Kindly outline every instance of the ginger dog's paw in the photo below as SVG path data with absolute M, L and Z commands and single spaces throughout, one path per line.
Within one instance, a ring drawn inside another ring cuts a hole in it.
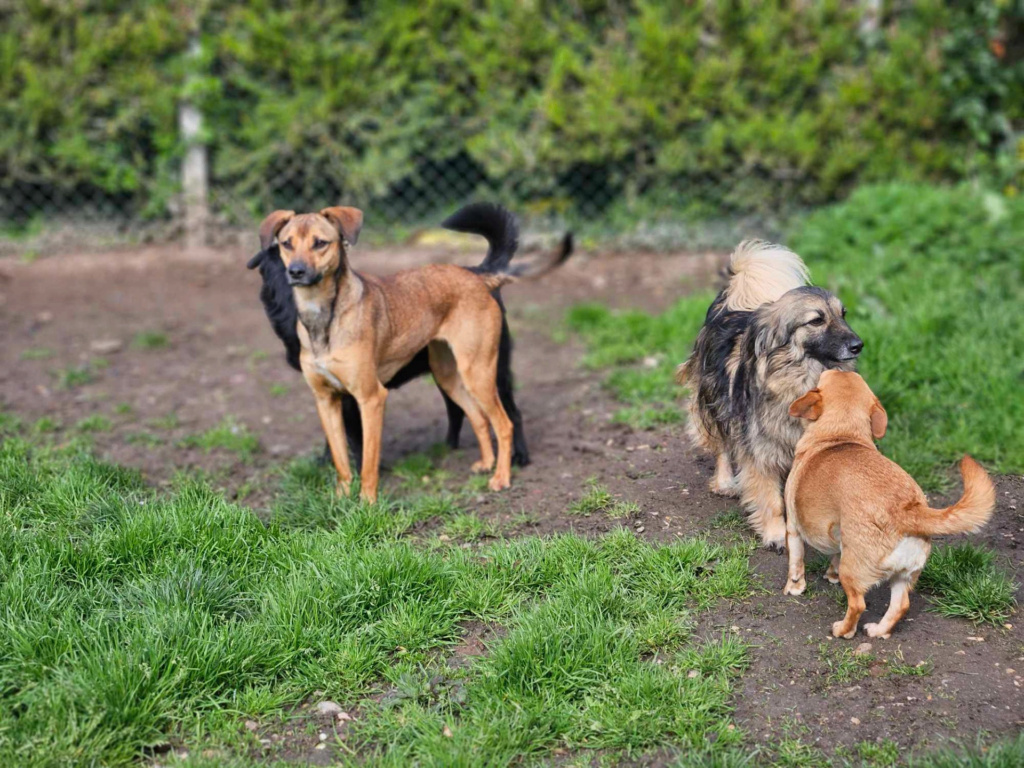
M 854 637 L 856 633 L 856 624 L 849 632 L 844 632 L 846 624 L 844 620 L 833 622 L 832 631 L 833 636 L 838 638 L 841 637 L 847 639 Z
M 510 480 L 507 478 L 501 478 L 496 475 L 489 480 L 488 485 L 491 491 L 501 491 L 510 487 Z
M 806 590 L 806 583 L 805 578 L 801 577 L 798 581 L 788 580 L 784 590 L 784 594 L 789 595 L 800 595 Z
M 864 625 L 864 630 L 869 637 L 874 638 L 889 639 L 891 636 L 891 632 L 885 632 L 880 628 L 880 624 L 876 623 L 868 623 Z
M 493 469 L 494 461 L 486 462 L 482 459 L 475 462 L 471 465 L 471 472 L 475 474 L 481 474 L 489 472 Z
M 837 572 L 827 572 L 823 576 L 823 578 L 832 584 L 838 584 L 840 581 Z
M 350 493 L 351 487 L 351 483 L 339 480 L 336 485 L 335 492 L 340 497 L 348 497 Z

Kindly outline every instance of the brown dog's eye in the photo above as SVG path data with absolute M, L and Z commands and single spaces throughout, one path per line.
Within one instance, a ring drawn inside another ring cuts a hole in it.
M 282 247 L 289 251 L 293 251 L 293 245 L 291 239 L 281 242 Z
M 329 243 L 318 238 L 315 238 L 312 245 L 313 249 L 318 250 L 323 248 Z
M 842 309 L 841 315 L 844 319 L 846 317 L 847 313 L 847 308 L 844 306 Z
M 814 326 L 820 326 L 824 325 L 826 321 L 824 315 L 819 315 L 808 323 L 809 325 Z

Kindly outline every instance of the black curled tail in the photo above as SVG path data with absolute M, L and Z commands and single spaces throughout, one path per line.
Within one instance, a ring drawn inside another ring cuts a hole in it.
M 260 298 L 266 315 L 275 333 L 285 346 L 287 364 L 295 369 L 300 370 L 299 356 L 301 347 L 297 332 L 298 313 L 292 288 L 288 281 L 284 264 L 281 258 L 278 246 L 275 245 L 256 254 L 247 264 L 248 269 L 259 268 L 263 283 L 260 292 Z
M 519 246 L 519 227 L 514 215 L 502 206 L 490 203 L 475 203 L 463 207 L 444 221 L 441 225 L 446 229 L 480 235 L 487 240 L 489 247 L 488 252 L 483 262 L 471 271 L 482 273 L 500 273 L 506 271 L 511 260 Z

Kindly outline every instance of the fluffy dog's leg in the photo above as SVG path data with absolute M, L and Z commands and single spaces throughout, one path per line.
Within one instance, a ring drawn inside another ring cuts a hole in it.
M 736 485 L 736 480 L 733 472 L 731 459 L 727 451 L 723 450 L 717 454 L 716 465 L 716 471 L 710 486 L 710 490 L 716 494 L 730 497 L 734 497 L 739 495 Z
M 782 490 L 778 478 L 774 475 L 763 472 L 753 464 L 748 464 L 742 467 L 739 478 L 742 502 L 749 512 L 748 520 L 751 526 L 758 534 L 766 547 L 780 550 L 785 546 L 786 530 Z
M 867 635 L 873 638 L 879 638 L 888 639 L 894 627 L 905 615 L 909 608 L 910 581 L 898 575 L 891 583 L 891 599 L 887 612 L 879 622 L 865 624 L 864 628 Z
M 789 554 L 788 580 L 784 590 L 784 594 L 791 595 L 800 595 L 806 590 L 804 553 L 804 544 L 802 538 L 796 529 L 794 520 L 795 515 L 791 514 L 787 522 L 786 535 L 786 544 Z

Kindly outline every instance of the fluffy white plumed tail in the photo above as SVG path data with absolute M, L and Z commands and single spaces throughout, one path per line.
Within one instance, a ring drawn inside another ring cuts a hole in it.
M 735 311 L 751 311 L 763 304 L 776 301 L 788 291 L 807 284 L 809 280 L 808 269 L 799 256 L 783 246 L 759 240 L 746 240 L 741 242 L 730 257 L 729 273 L 730 279 L 725 291 L 725 308 Z

